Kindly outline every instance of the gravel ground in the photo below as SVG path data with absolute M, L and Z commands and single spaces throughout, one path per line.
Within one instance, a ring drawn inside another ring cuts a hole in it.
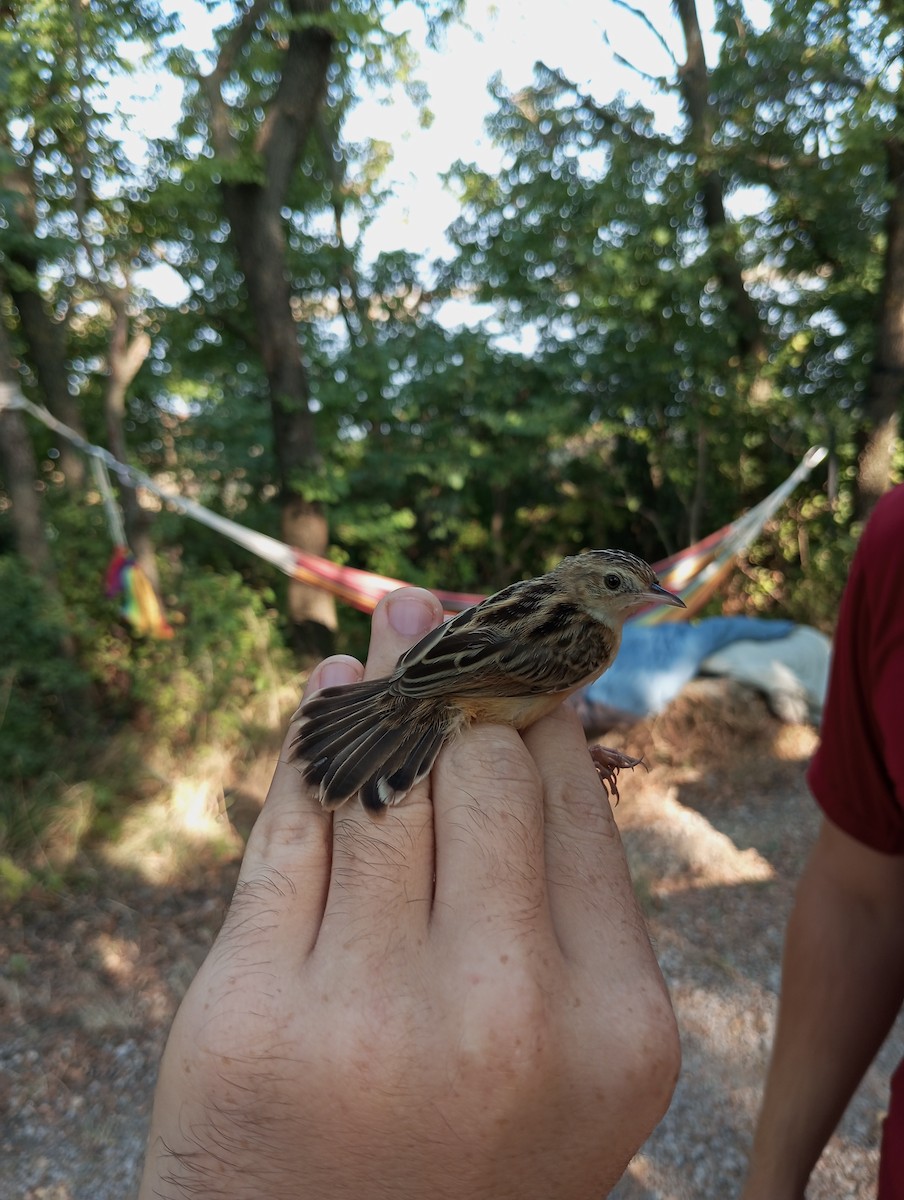
M 773 1030 L 783 932 L 797 877 L 818 823 L 803 777 L 816 738 L 811 729 L 777 725 L 750 694 L 718 693 L 697 684 L 656 723 L 632 730 L 625 744 L 645 750 L 653 770 L 624 779 L 617 815 L 652 938 L 676 1007 L 685 1063 L 672 1107 L 612 1195 L 620 1200 L 724 1200 L 738 1194 Z M 175 1007 L 214 936 L 235 878 L 237 863 L 207 862 L 201 854 L 187 883 L 149 885 L 127 871 L 86 877 L 72 893 L 26 896 L 3 920 L 0 962 L 0 1200 L 118 1200 L 135 1196 L 156 1066 Z M 814 1200 L 865 1200 L 874 1196 L 879 1136 L 889 1074 L 904 1051 L 904 1022 L 899 1021 L 817 1168 L 807 1196 Z

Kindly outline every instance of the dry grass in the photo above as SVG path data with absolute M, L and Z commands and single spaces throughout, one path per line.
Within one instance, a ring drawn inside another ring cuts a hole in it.
M 763 698 L 748 688 L 723 679 L 698 679 L 689 683 L 662 714 L 639 723 L 619 735 L 624 745 L 634 753 L 643 753 L 651 767 L 677 769 L 698 769 L 701 763 L 712 766 L 722 766 L 752 753 L 762 754 L 770 752 L 780 726 L 770 714 Z
M 723 681 L 699 680 L 688 686 L 663 714 L 603 740 L 642 756 L 647 768 L 622 777 L 622 799 L 615 814 L 626 845 L 635 887 L 648 914 L 667 896 L 691 890 L 767 883 L 775 878 L 774 867 L 755 846 L 740 844 L 710 810 L 739 804 L 751 778 L 760 778 L 773 760 L 775 743 L 807 740 L 805 730 L 798 728 L 791 739 L 768 711 L 764 702 L 748 689 Z

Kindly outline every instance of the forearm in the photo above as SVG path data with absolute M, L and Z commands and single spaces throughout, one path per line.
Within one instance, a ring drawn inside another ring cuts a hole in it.
M 895 1017 L 904 993 L 904 934 L 898 904 L 884 905 L 839 881 L 819 844 L 801 881 L 786 940 L 778 1024 L 760 1118 L 755 1137 L 745 1200 L 800 1200 L 813 1167 Z

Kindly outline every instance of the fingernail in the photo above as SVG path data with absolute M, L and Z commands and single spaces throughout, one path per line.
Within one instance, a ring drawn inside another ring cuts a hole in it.
M 357 682 L 360 673 L 349 663 L 340 661 L 322 663 L 316 685 L 318 689 Z
M 417 598 L 409 595 L 401 595 L 387 601 L 388 617 L 391 627 L 399 634 L 406 637 L 418 636 L 427 633 L 436 623 L 436 613 L 432 606 Z

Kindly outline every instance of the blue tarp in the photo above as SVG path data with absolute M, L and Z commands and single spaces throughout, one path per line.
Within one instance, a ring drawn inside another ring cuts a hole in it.
M 699 671 L 700 666 L 705 659 L 731 643 L 743 640 L 768 641 L 788 636 L 796 627 L 793 622 L 742 617 L 707 617 L 694 624 L 670 622 L 652 626 L 628 624 L 624 627 L 622 644 L 614 664 L 604 675 L 583 691 L 582 698 L 592 704 L 604 705 L 642 717 L 659 713 Z

